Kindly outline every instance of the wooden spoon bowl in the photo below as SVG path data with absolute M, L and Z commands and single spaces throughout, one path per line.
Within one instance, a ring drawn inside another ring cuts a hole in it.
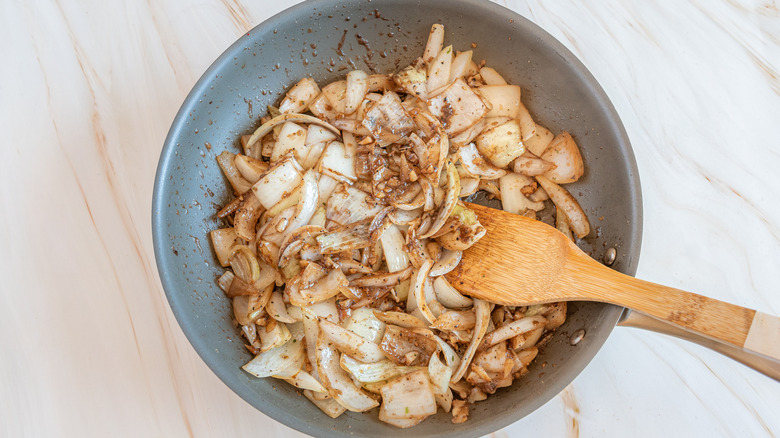
M 686 330 L 741 349 L 747 354 L 756 354 L 774 361 L 773 371 L 760 370 L 780 381 L 780 318 L 768 314 L 681 290 L 637 279 L 610 269 L 591 258 L 558 230 L 540 221 L 475 204 L 469 204 L 487 231 L 486 235 L 464 253 L 461 263 L 446 278 L 460 291 L 474 297 L 505 305 L 515 306 L 564 301 L 594 301 L 610 303 L 629 308 L 678 326 Z

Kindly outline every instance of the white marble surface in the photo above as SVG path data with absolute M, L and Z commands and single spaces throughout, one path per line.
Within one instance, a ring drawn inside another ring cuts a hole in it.
M 149 218 L 154 171 L 162 143 L 176 110 L 203 70 L 244 31 L 297 1 L 196 0 L 90 2 L 9 0 L 0 2 L 0 222 L 0 363 L 0 436 L 256 436 L 277 437 L 300 435 L 263 415 L 237 397 L 210 372 L 185 339 L 167 305 L 155 269 Z M 638 160 L 644 198 L 644 243 L 637 276 L 780 315 L 780 179 L 780 11 L 773 1 L 517 1 L 500 2 L 535 22 L 563 42 L 588 66 L 611 98 L 626 127 Z M 564 392 L 530 416 L 493 436 L 774 436 L 780 434 L 780 384 L 720 355 L 683 341 L 633 329 L 617 328 L 595 360 Z

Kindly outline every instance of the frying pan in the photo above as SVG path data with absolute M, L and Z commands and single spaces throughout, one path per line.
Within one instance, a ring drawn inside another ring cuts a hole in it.
M 569 187 L 591 219 L 595 229 L 580 245 L 599 261 L 610 248 L 616 249 L 615 269 L 633 276 L 637 268 L 642 228 L 642 202 L 636 164 L 625 130 L 605 93 L 579 60 L 555 39 L 528 20 L 500 6 L 481 0 L 422 1 L 418 0 L 348 1 L 314 0 L 297 5 L 260 24 L 233 44 L 204 74 L 184 102 L 171 127 L 159 160 L 153 199 L 154 248 L 160 277 L 174 315 L 194 348 L 218 377 L 244 400 L 271 417 L 295 429 L 316 436 L 388 436 L 400 431 L 377 420 L 375 414 L 346 413 L 335 420 L 327 417 L 286 382 L 255 378 L 239 368 L 251 358 L 231 320 L 231 305 L 214 281 L 223 272 L 210 248 L 207 232 L 221 226 L 214 213 L 232 197 L 214 159 L 222 150 L 238 151 L 238 136 L 254 131 L 268 104 L 275 104 L 286 89 L 306 75 L 323 85 L 355 68 L 376 72 L 395 72 L 420 56 L 433 22 L 445 25 L 445 42 L 458 50 L 474 49 L 474 60 L 484 59 L 511 83 L 523 86 L 523 100 L 537 121 L 554 132 L 571 131 L 581 148 L 587 174 Z M 567 321 L 542 349 L 526 376 L 472 407 L 467 423 L 451 424 L 451 414 L 439 413 L 404 433 L 415 436 L 479 436 L 499 429 L 533 412 L 566 387 L 594 357 L 620 318 L 624 309 L 600 303 L 570 303 Z M 573 346 L 569 339 L 581 329 L 585 337 Z

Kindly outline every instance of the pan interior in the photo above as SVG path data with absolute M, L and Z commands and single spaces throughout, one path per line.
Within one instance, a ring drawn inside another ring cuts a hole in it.
M 609 247 L 617 248 L 616 270 L 633 275 L 637 266 L 641 233 L 641 195 L 634 156 L 622 124 L 602 89 L 579 61 L 557 41 L 529 21 L 500 6 L 478 0 L 455 0 L 431 2 L 397 0 L 377 2 L 327 0 L 304 2 L 264 22 L 237 41 L 206 72 L 189 95 L 173 123 L 159 161 L 153 204 L 154 247 L 160 276 L 172 310 L 191 343 L 211 369 L 242 398 L 274 419 L 314 436 L 384 436 L 399 433 L 398 429 L 378 421 L 375 414 L 345 414 L 336 420 L 326 416 L 288 384 L 275 379 L 256 379 L 239 368 L 251 358 L 230 318 L 231 305 L 214 281 L 223 272 L 209 247 L 208 232 L 221 226 L 214 213 L 232 197 L 214 159 L 222 150 L 239 151 L 238 137 L 255 129 L 268 104 L 275 104 L 284 91 L 304 76 L 311 76 L 321 85 L 346 74 L 349 69 L 359 68 L 369 72 L 393 72 L 407 65 L 422 52 L 431 24 L 442 23 L 446 29 L 445 44 L 452 44 L 455 50 L 474 50 L 474 60 L 484 59 L 511 83 L 523 86 L 523 100 L 537 121 L 554 132 L 570 131 L 580 145 L 586 167 L 585 177 L 567 188 L 579 199 L 595 230 L 580 245 L 599 261 Z M 623 309 L 599 303 L 570 303 L 568 319 L 548 343 L 523 379 L 472 407 L 468 422 L 454 426 L 450 414 L 440 413 L 404 433 L 416 436 L 479 436 L 497 430 L 527 415 L 552 398 L 578 375 L 601 347 Z M 569 335 L 582 328 L 587 336 L 576 346 L 569 345 Z

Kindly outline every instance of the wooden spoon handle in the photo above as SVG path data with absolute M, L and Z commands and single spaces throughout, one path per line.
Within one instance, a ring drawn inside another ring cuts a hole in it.
M 692 332 L 775 359 L 780 367 L 780 318 L 750 309 L 677 289 L 637 279 L 610 269 L 585 256 L 569 258 L 565 271 L 561 278 L 574 283 L 566 286 L 587 289 L 587 295 L 594 300 L 608 302 L 639 311 Z

